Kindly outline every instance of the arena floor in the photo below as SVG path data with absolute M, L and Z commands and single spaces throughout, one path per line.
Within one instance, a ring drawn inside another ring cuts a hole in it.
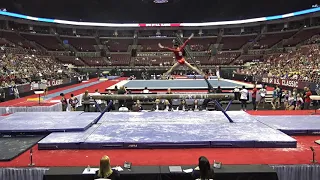
M 37 166 L 92 166 L 96 165 L 102 155 L 108 155 L 112 160 L 113 165 L 122 165 L 124 161 L 129 161 L 136 165 L 189 165 L 194 164 L 199 156 L 203 155 L 222 162 L 225 164 L 310 164 L 311 152 L 309 147 L 313 146 L 316 151 L 320 151 L 320 146 L 316 145 L 313 141 L 320 139 L 320 135 L 316 135 L 320 130 L 320 120 L 319 116 L 309 116 L 314 111 L 253 111 L 241 112 L 237 111 L 231 113 L 235 119 L 240 119 L 231 125 L 223 116 L 217 115 L 200 115 L 204 118 L 197 118 L 196 113 L 210 113 L 208 112 L 163 112 L 159 112 L 159 116 L 154 114 L 141 113 L 141 115 L 135 116 L 113 113 L 106 114 L 101 118 L 101 122 L 95 123 L 96 115 L 92 114 L 93 115 L 82 127 L 86 124 L 91 124 L 86 133 L 81 135 L 89 142 L 88 144 L 99 142 L 110 142 L 115 139 L 107 139 L 105 136 L 116 138 L 122 143 L 126 141 L 139 141 L 139 138 L 146 140 L 146 137 L 153 137 L 165 139 L 170 139 L 170 132 L 173 132 L 173 137 L 177 140 L 183 141 L 188 137 L 192 140 L 198 140 L 202 136 L 206 136 L 211 138 L 220 135 L 223 137 L 230 137 L 234 139 L 241 139 L 241 134 L 246 138 L 255 131 L 255 136 L 258 135 L 254 140 L 261 137 L 269 138 L 268 133 L 264 133 L 260 132 L 259 128 L 267 129 L 280 135 L 291 141 L 296 141 L 297 148 L 229 148 L 197 148 L 155 149 L 154 147 L 145 149 L 107 149 L 109 148 L 98 149 L 86 146 L 88 148 L 70 150 L 56 148 L 53 150 L 39 150 L 38 142 L 41 138 L 43 143 L 49 138 L 57 133 L 61 134 L 65 137 L 74 138 L 78 143 L 82 139 L 70 136 L 69 132 L 64 132 L 67 128 L 68 124 L 78 124 L 76 119 L 67 120 L 63 128 L 56 128 L 44 127 L 43 124 L 50 123 L 50 119 L 46 121 L 39 120 L 32 117 L 16 119 L 20 122 L 23 122 L 29 126 L 20 125 L 19 127 L 26 128 L 33 125 L 28 124 L 30 118 L 36 122 L 34 127 L 38 127 L 37 123 L 41 125 L 43 131 L 46 130 L 47 134 L 40 136 L 36 136 L 32 139 L 23 139 L 21 136 L 16 139 L 0 139 L 1 144 L 15 145 L 0 148 L 0 152 L 8 152 L 17 149 L 18 157 L 0 163 L 1 167 L 21 167 L 26 166 L 29 162 L 29 155 L 28 148 L 33 147 L 34 160 Z M 118 81 L 105 81 L 107 82 L 97 84 L 68 93 L 67 98 L 71 93 L 78 94 L 82 93 L 88 89 L 91 93 L 96 89 L 103 90 L 120 82 Z M 13 106 L 20 100 L 22 103 L 27 97 L 16 100 L 4 102 Z M 15 130 L 13 125 L 7 126 L 3 124 L 2 129 L 7 128 L 7 133 Z M 70 88 L 69 87 L 58 89 L 50 93 L 56 93 Z M 189 118 L 182 118 L 182 114 L 188 114 Z M 101 136 L 102 139 L 98 140 L 92 136 Z M 1 117 L 0 123 L 5 121 L 6 117 Z M 198 121 L 196 124 L 191 120 L 196 118 Z M 257 128 L 250 125 L 254 124 L 259 124 Z M 53 97 L 52 100 L 59 99 L 59 97 Z M 125 121 L 119 119 L 129 119 L 129 122 Z M 52 138 L 55 140 L 64 140 L 59 138 Z M 168 123 L 168 119 L 175 119 Z M 53 149 L 52 145 L 46 149 Z M 289 136 L 284 134 L 284 132 L 291 135 Z M 57 124 L 63 120 L 60 119 Z M 248 126 L 247 129 L 242 126 Z M 30 142 L 24 144 L 21 142 Z
M 150 90 L 167 90 L 169 87 L 173 90 L 207 90 L 208 86 L 205 80 L 203 79 L 177 79 L 173 80 L 125 80 L 118 83 L 113 86 L 112 86 L 107 89 L 114 89 L 115 86 L 122 87 L 120 86 L 125 86 L 129 90 L 142 90 L 146 87 Z M 232 80 L 224 79 L 210 79 L 209 81 L 213 88 L 217 88 L 220 85 L 221 89 L 228 90 L 233 90 L 236 86 L 240 88 L 240 87 L 244 86 L 248 89 L 253 89 L 253 84 L 246 83 Z

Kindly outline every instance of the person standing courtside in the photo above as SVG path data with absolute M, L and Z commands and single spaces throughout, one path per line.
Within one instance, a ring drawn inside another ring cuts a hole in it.
M 240 95 L 241 107 L 243 111 L 246 111 L 247 106 L 248 94 L 248 90 L 244 87 L 246 86 L 242 86 L 242 89 L 240 91 Z
M 263 108 L 264 110 L 266 100 L 265 99 L 267 93 L 266 86 L 265 84 L 259 91 L 260 99 L 258 102 L 257 107 L 257 109 L 262 101 L 263 104 Z
M 67 99 L 65 97 L 64 93 L 61 93 L 60 96 L 61 96 L 62 110 L 62 111 L 66 111 L 68 106 Z
M 310 95 L 311 97 L 312 93 L 310 90 L 311 89 L 307 87 L 306 90 L 306 92 L 304 98 L 305 98 L 304 103 L 304 110 L 309 110 L 311 101 Z
M 256 101 L 257 91 L 258 91 L 256 87 L 256 86 L 255 84 L 252 92 L 252 100 L 253 110 L 257 110 L 256 105 Z
M 4 102 L 5 100 L 5 92 L 3 88 L 4 87 L 0 87 L 0 102 Z
M 173 94 L 170 87 L 169 89 L 168 87 L 166 94 Z M 172 108 L 172 99 L 168 99 L 168 101 L 170 105 L 169 106 L 171 110 Z
M 279 88 L 275 87 L 272 94 L 272 102 L 271 100 L 272 109 L 274 109 L 275 111 L 276 107 L 278 100 L 278 89 Z
M 69 103 L 71 107 L 71 111 L 76 111 L 77 104 L 79 103 L 79 99 L 78 101 L 77 97 L 74 96 L 74 94 L 71 94 L 71 98 L 69 99 Z
M 126 90 L 124 86 L 121 86 L 119 90 L 118 89 L 117 94 L 122 95 L 126 94 Z M 118 103 L 119 103 L 119 107 L 118 108 L 126 106 L 125 105 L 125 100 L 119 100 Z
M 102 108 L 101 106 L 102 102 L 102 100 L 98 99 L 97 98 L 96 103 Z M 93 95 L 97 96 L 102 95 L 100 94 L 98 89 L 96 89 L 94 94 Z M 96 112 L 99 112 L 99 109 L 96 105 L 95 110 L 96 108 Z
M 83 103 L 84 111 L 86 112 L 90 112 L 90 98 L 88 90 L 86 90 L 82 98 L 83 102 L 82 105 Z
M 236 86 L 234 90 L 233 91 L 233 92 L 235 96 L 235 100 L 240 100 L 240 89 Z

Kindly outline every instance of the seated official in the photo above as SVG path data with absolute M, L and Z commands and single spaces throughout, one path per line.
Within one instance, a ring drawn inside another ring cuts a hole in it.
M 181 110 L 188 110 L 188 106 L 185 100 L 181 99 L 178 109 Z
M 199 110 L 200 106 L 199 105 L 199 101 L 196 99 L 195 98 L 192 108 L 192 110 Z
M 134 105 L 133 104 L 132 111 L 137 112 L 141 111 L 142 109 L 143 111 L 143 108 L 140 101 L 138 99 Z
M 214 179 L 214 171 L 211 167 L 209 162 L 207 158 L 203 156 L 202 155 L 199 159 L 198 166 L 193 170 L 192 175 L 195 179 L 206 180 Z
M 116 170 L 111 169 L 110 160 L 108 156 L 103 156 L 101 160 L 100 161 L 100 165 L 99 169 L 96 173 L 94 179 L 98 179 L 101 178 L 115 180 L 120 180 L 120 173 Z
M 160 108 L 161 104 L 161 100 L 160 99 L 156 99 L 154 102 L 152 109 L 155 110 L 161 110 L 161 106 Z
M 170 111 L 171 109 L 171 105 L 169 101 L 170 100 L 165 100 L 164 103 L 164 110 Z

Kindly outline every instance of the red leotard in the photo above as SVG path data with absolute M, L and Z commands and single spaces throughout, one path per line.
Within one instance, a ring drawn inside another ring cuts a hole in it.
M 183 45 L 178 48 L 175 49 L 171 48 L 166 48 L 167 50 L 172 51 L 175 55 L 176 60 L 180 63 L 178 64 L 184 64 L 185 62 L 185 60 L 183 56 L 184 49 L 186 45 L 189 40 L 188 38 L 184 43 Z

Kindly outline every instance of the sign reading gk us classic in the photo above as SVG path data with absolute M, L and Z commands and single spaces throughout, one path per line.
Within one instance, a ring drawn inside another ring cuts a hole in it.
M 262 79 L 262 83 L 274 84 L 276 85 L 289 87 L 296 88 L 300 87 L 300 82 L 297 80 L 291 80 L 276 78 L 271 78 L 263 77 Z

